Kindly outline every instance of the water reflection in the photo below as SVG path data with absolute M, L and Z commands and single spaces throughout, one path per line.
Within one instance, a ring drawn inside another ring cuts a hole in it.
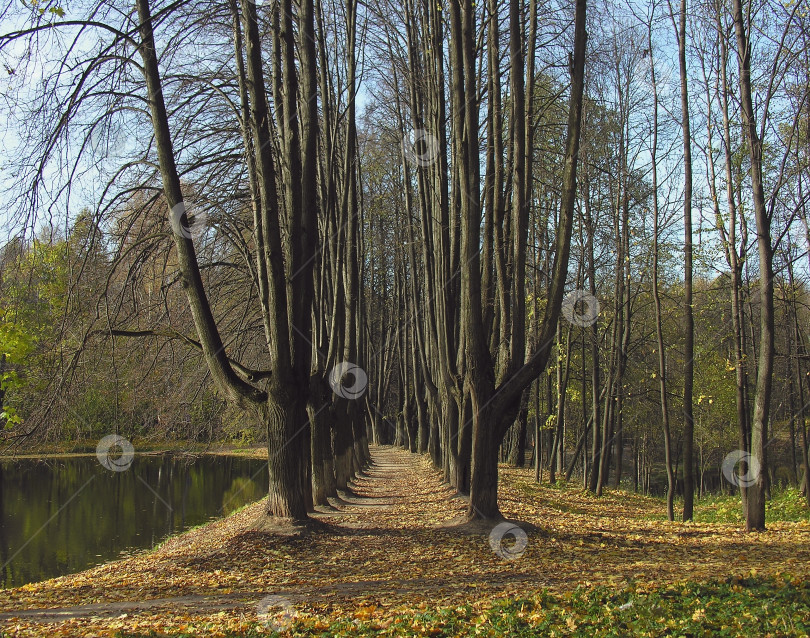
M 0 585 L 8 587 L 75 572 L 120 556 L 130 550 L 152 547 L 166 537 L 230 512 L 264 496 L 266 487 L 266 462 L 230 456 L 207 456 L 194 459 L 169 455 L 137 456 L 127 472 L 111 472 L 103 468 L 95 457 L 0 462 L 0 575 Z

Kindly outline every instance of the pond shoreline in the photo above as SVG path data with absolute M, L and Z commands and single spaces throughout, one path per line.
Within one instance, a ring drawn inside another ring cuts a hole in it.
M 210 455 L 217 456 L 221 455 L 236 456 L 247 458 L 267 458 L 267 446 L 259 446 L 247 448 L 243 447 L 229 447 L 225 446 L 212 449 L 189 450 L 180 448 L 160 447 L 138 451 L 136 446 L 135 456 L 158 456 L 168 454 L 183 456 L 197 457 Z M 0 454 L 0 462 L 5 461 L 40 459 L 86 458 L 96 456 L 96 452 L 54 452 L 50 451 L 36 452 L 27 451 L 19 454 Z
M 119 467 L 89 453 L 18 457 L 1 460 L 0 509 L 0 563 L 0 583 L 5 588 L 23 585 L 83 570 L 133 551 L 147 549 L 177 533 L 221 517 L 266 495 L 267 463 L 260 450 L 215 450 L 193 454 L 173 450 L 135 454 Z

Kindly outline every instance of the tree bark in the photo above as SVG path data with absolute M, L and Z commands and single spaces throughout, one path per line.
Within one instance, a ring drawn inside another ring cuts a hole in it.
M 684 387 L 683 420 L 684 458 L 683 489 L 684 493 L 683 516 L 684 521 L 692 520 L 694 503 L 694 425 L 693 402 L 694 368 L 694 336 L 692 264 L 693 251 L 692 228 L 692 171 L 691 138 L 687 70 L 686 61 L 686 0 L 680 0 L 679 23 L 675 30 L 678 40 L 678 51 L 680 80 L 682 133 L 684 154 L 683 166 L 684 170 L 684 309 Z
M 753 484 L 747 487 L 746 531 L 760 531 L 765 529 L 765 500 L 767 469 L 765 449 L 771 398 L 774 350 L 773 249 L 771 243 L 771 220 L 766 209 L 762 172 L 762 143 L 758 135 L 751 90 L 751 46 L 742 6 L 742 0 L 733 0 L 733 16 L 738 48 L 740 98 L 744 132 L 748 142 L 751 165 L 751 183 L 754 213 L 756 222 L 759 263 L 760 321 L 760 336 L 753 418 L 751 428 L 750 453 L 760 462 L 760 471 Z

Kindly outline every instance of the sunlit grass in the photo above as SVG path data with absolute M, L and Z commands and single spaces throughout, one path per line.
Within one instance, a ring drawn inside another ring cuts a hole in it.
M 707 583 L 683 582 L 648 588 L 631 585 L 619 590 L 601 586 L 579 587 L 565 595 L 542 592 L 519 599 L 472 600 L 463 605 L 432 608 L 423 604 L 408 610 L 388 610 L 373 606 L 361 606 L 335 617 L 304 614 L 295 616 L 281 632 L 271 631 L 261 624 L 244 632 L 217 634 L 231 637 L 282 636 L 508 636 L 512 637 L 547 636 L 806 636 L 810 630 L 810 584 L 796 578 L 782 576 L 774 578 L 735 578 Z M 155 633 L 118 633 L 118 638 L 151 638 Z M 176 636 L 199 635 L 197 626 L 193 633 L 172 633 Z
M 695 502 L 695 521 L 710 523 L 729 523 L 734 524 L 744 522 L 742 511 L 741 498 L 739 494 L 729 495 L 707 495 Z M 795 488 L 782 488 L 772 491 L 772 498 L 766 502 L 766 521 L 797 522 L 810 520 L 810 511 L 807 507 L 803 495 Z

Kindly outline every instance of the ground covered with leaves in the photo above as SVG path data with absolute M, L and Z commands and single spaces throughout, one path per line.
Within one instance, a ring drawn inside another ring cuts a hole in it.
M 530 471 L 502 467 L 501 504 L 503 513 L 527 533 L 526 551 L 494 552 L 488 535 L 456 526 L 466 506 L 442 481 L 427 459 L 393 448 L 373 448 L 374 465 L 355 483 L 353 492 L 314 516 L 322 525 L 302 536 L 282 536 L 250 531 L 264 504 L 258 502 L 228 517 L 172 538 L 156 549 L 73 575 L 0 592 L 0 629 L 10 636 L 268 635 L 279 632 L 288 635 L 806 635 L 810 629 L 810 531 L 809 520 L 773 521 L 765 533 L 745 534 L 737 522 L 670 523 L 661 519 L 664 505 L 658 500 L 615 491 L 596 499 L 574 485 L 558 487 L 534 484 Z

